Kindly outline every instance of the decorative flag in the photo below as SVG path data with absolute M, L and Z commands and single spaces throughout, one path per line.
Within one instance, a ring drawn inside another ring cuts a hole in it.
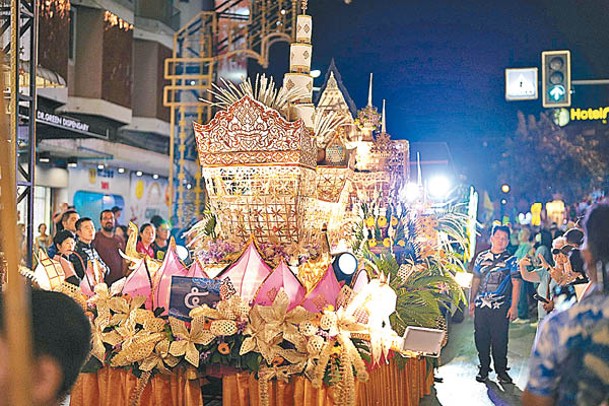
M 305 289 L 283 260 L 282 260 L 278 266 L 271 272 L 259 288 L 253 303 L 265 306 L 271 306 L 281 288 L 286 292 L 290 302 L 288 307 L 288 311 L 300 304 L 303 300 L 306 293 Z

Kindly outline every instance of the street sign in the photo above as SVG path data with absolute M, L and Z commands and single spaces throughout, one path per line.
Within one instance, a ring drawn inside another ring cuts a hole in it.
M 505 69 L 505 97 L 507 101 L 532 100 L 538 99 L 538 68 L 511 68 Z

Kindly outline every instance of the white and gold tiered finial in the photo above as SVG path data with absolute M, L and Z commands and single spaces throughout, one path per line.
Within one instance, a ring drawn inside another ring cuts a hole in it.
M 301 96 L 298 99 L 292 106 L 290 110 L 290 118 L 295 120 L 299 118 L 303 120 L 307 128 L 312 129 L 314 125 L 313 117 L 315 108 L 312 102 L 313 90 L 313 79 L 310 74 L 313 47 L 311 43 L 312 37 L 312 16 L 305 14 L 309 4 L 307 0 L 302 0 L 301 7 L 303 13 L 297 16 L 295 41 L 290 46 L 290 72 L 285 74 L 283 85 L 289 90 L 296 89 Z

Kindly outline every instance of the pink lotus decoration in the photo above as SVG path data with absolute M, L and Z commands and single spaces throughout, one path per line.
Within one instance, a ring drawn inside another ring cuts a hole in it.
M 196 258 L 193 263 L 189 268 L 187 276 L 193 278 L 209 278 L 208 274 L 204 271 L 199 262 Z
M 123 294 L 127 294 L 133 297 L 143 296 L 147 298 L 145 304 L 145 308 L 149 310 L 153 310 L 152 295 L 152 282 L 146 261 L 148 260 L 144 258 L 139 261 L 139 262 L 135 270 L 127 277 L 123 290 Z
M 223 280 L 229 277 L 237 293 L 247 303 L 253 300 L 257 291 L 272 270 L 263 260 L 253 240 L 251 240 L 247 247 L 237 261 L 221 272 L 216 278 Z
M 94 294 L 94 289 L 97 284 L 104 282 L 104 276 L 103 271 L 99 262 L 95 260 L 90 260 L 92 261 L 87 261 L 87 266 L 85 270 L 84 276 L 80 283 L 80 288 L 83 294 L 91 298 Z
M 318 283 L 305 297 L 301 305 L 303 307 L 310 312 L 317 313 L 323 311 L 325 307 L 329 305 L 336 306 L 337 299 L 341 289 L 341 287 L 335 276 L 332 265 L 330 265 Z
M 158 284 L 154 296 L 154 308 L 165 308 L 161 314 L 162 315 L 167 315 L 168 313 L 171 287 L 171 280 L 172 276 L 188 276 L 189 271 L 180 261 L 175 251 L 176 245 L 173 237 L 170 242 L 162 265 L 157 274 L 158 276 Z
M 306 291 L 299 281 L 289 268 L 283 259 L 278 266 L 271 272 L 259 288 L 253 303 L 265 306 L 272 305 L 278 292 L 283 288 L 287 295 L 290 301 L 288 311 L 300 304 L 304 298 Z
M 369 282 L 369 278 L 366 271 L 364 270 L 360 270 L 356 275 L 355 280 L 352 286 L 353 286 L 353 292 L 356 293 L 362 290 Z

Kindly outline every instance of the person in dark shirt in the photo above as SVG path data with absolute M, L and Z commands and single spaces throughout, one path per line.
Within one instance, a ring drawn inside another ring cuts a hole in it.
M 57 228 L 57 232 L 64 230 L 68 230 L 72 232 L 72 233 L 76 233 L 76 223 L 80 218 L 80 217 L 77 211 L 73 209 L 69 209 L 63 213 Z M 53 244 L 48 248 L 48 254 L 50 258 L 54 257 L 58 251 L 58 247 Z
M 155 241 L 151 244 L 154 251 L 154 258 L 163 261 L 169 244 L 170 227 L 167 221 L 163 220 L 156 227 L 156 234 Z
M 91 330 L 89 321 L 85 315 L 83 310 L 75 301 L 63 294 L 57 292 L 38 290 L 31 290 L 31 311 L 32 317 L 31 332 L 33 356 L 31 363 L 32 377 L 31 388 L 31 405 L 38 406 L 59 405 L 63 403 L 80 372 L 81 368 L 89 356 L 91 347 Z M 9 348 L 6 335 L 6 328 L 2 294 L 0 294 L 0 406 L 11 404 L 9 398 L 9 377 L 11 372 L 8 363 L 8 354 Z
M 77 259 L 73 261 L 73 263 L 76 274 L 80 279 L 83 279 L 89 262 L 93 261 L 97 261 L 101 267 L 101 271 L 104 277 L 109 274 L 109 268 L 102 259 L 92 243 L 95 236 L 95 227 L 93 221 L 87 217 L 79 219 L 76 223 L 76 233 L 78 237 L 74 253 Z
M 96 233 L 95 237 L 93 241 L 93 245 L 98 252 L 103 261 L 107 264 L 110 269 L 110 273 L 105 280 L 106 284 L 110 286 L 116 281 L 125 275 L 126 265 L 118 250 L 125 251 L 125 240 L 115 234 L 115 219 L 112 210 L 105 210 L 100 213 L 100 220 L 101 228 L 100 232 Z
M 473 271 L 474 275 L 470 292 L 470 302 L 469 307 L 470 315 L 474 317 L 474 337 L 480 363 L 480 370 L 475 379 L 480 382 L 487 382 L 490 368 L 491 347 L 495 370 L 501 383 L 512 383 L 512 379 L 507 373 L 507 353 L 509 322 L 517 318 L 517 300 L 510 299 L 517 298 L 521 283 L 521 277 L 519 273 L 516 258 L 506 251 L 510 236 L 510 230 L 505 226 L 495 225 L 491 231 L 491 248 L 480 253 L 476 258 Z

